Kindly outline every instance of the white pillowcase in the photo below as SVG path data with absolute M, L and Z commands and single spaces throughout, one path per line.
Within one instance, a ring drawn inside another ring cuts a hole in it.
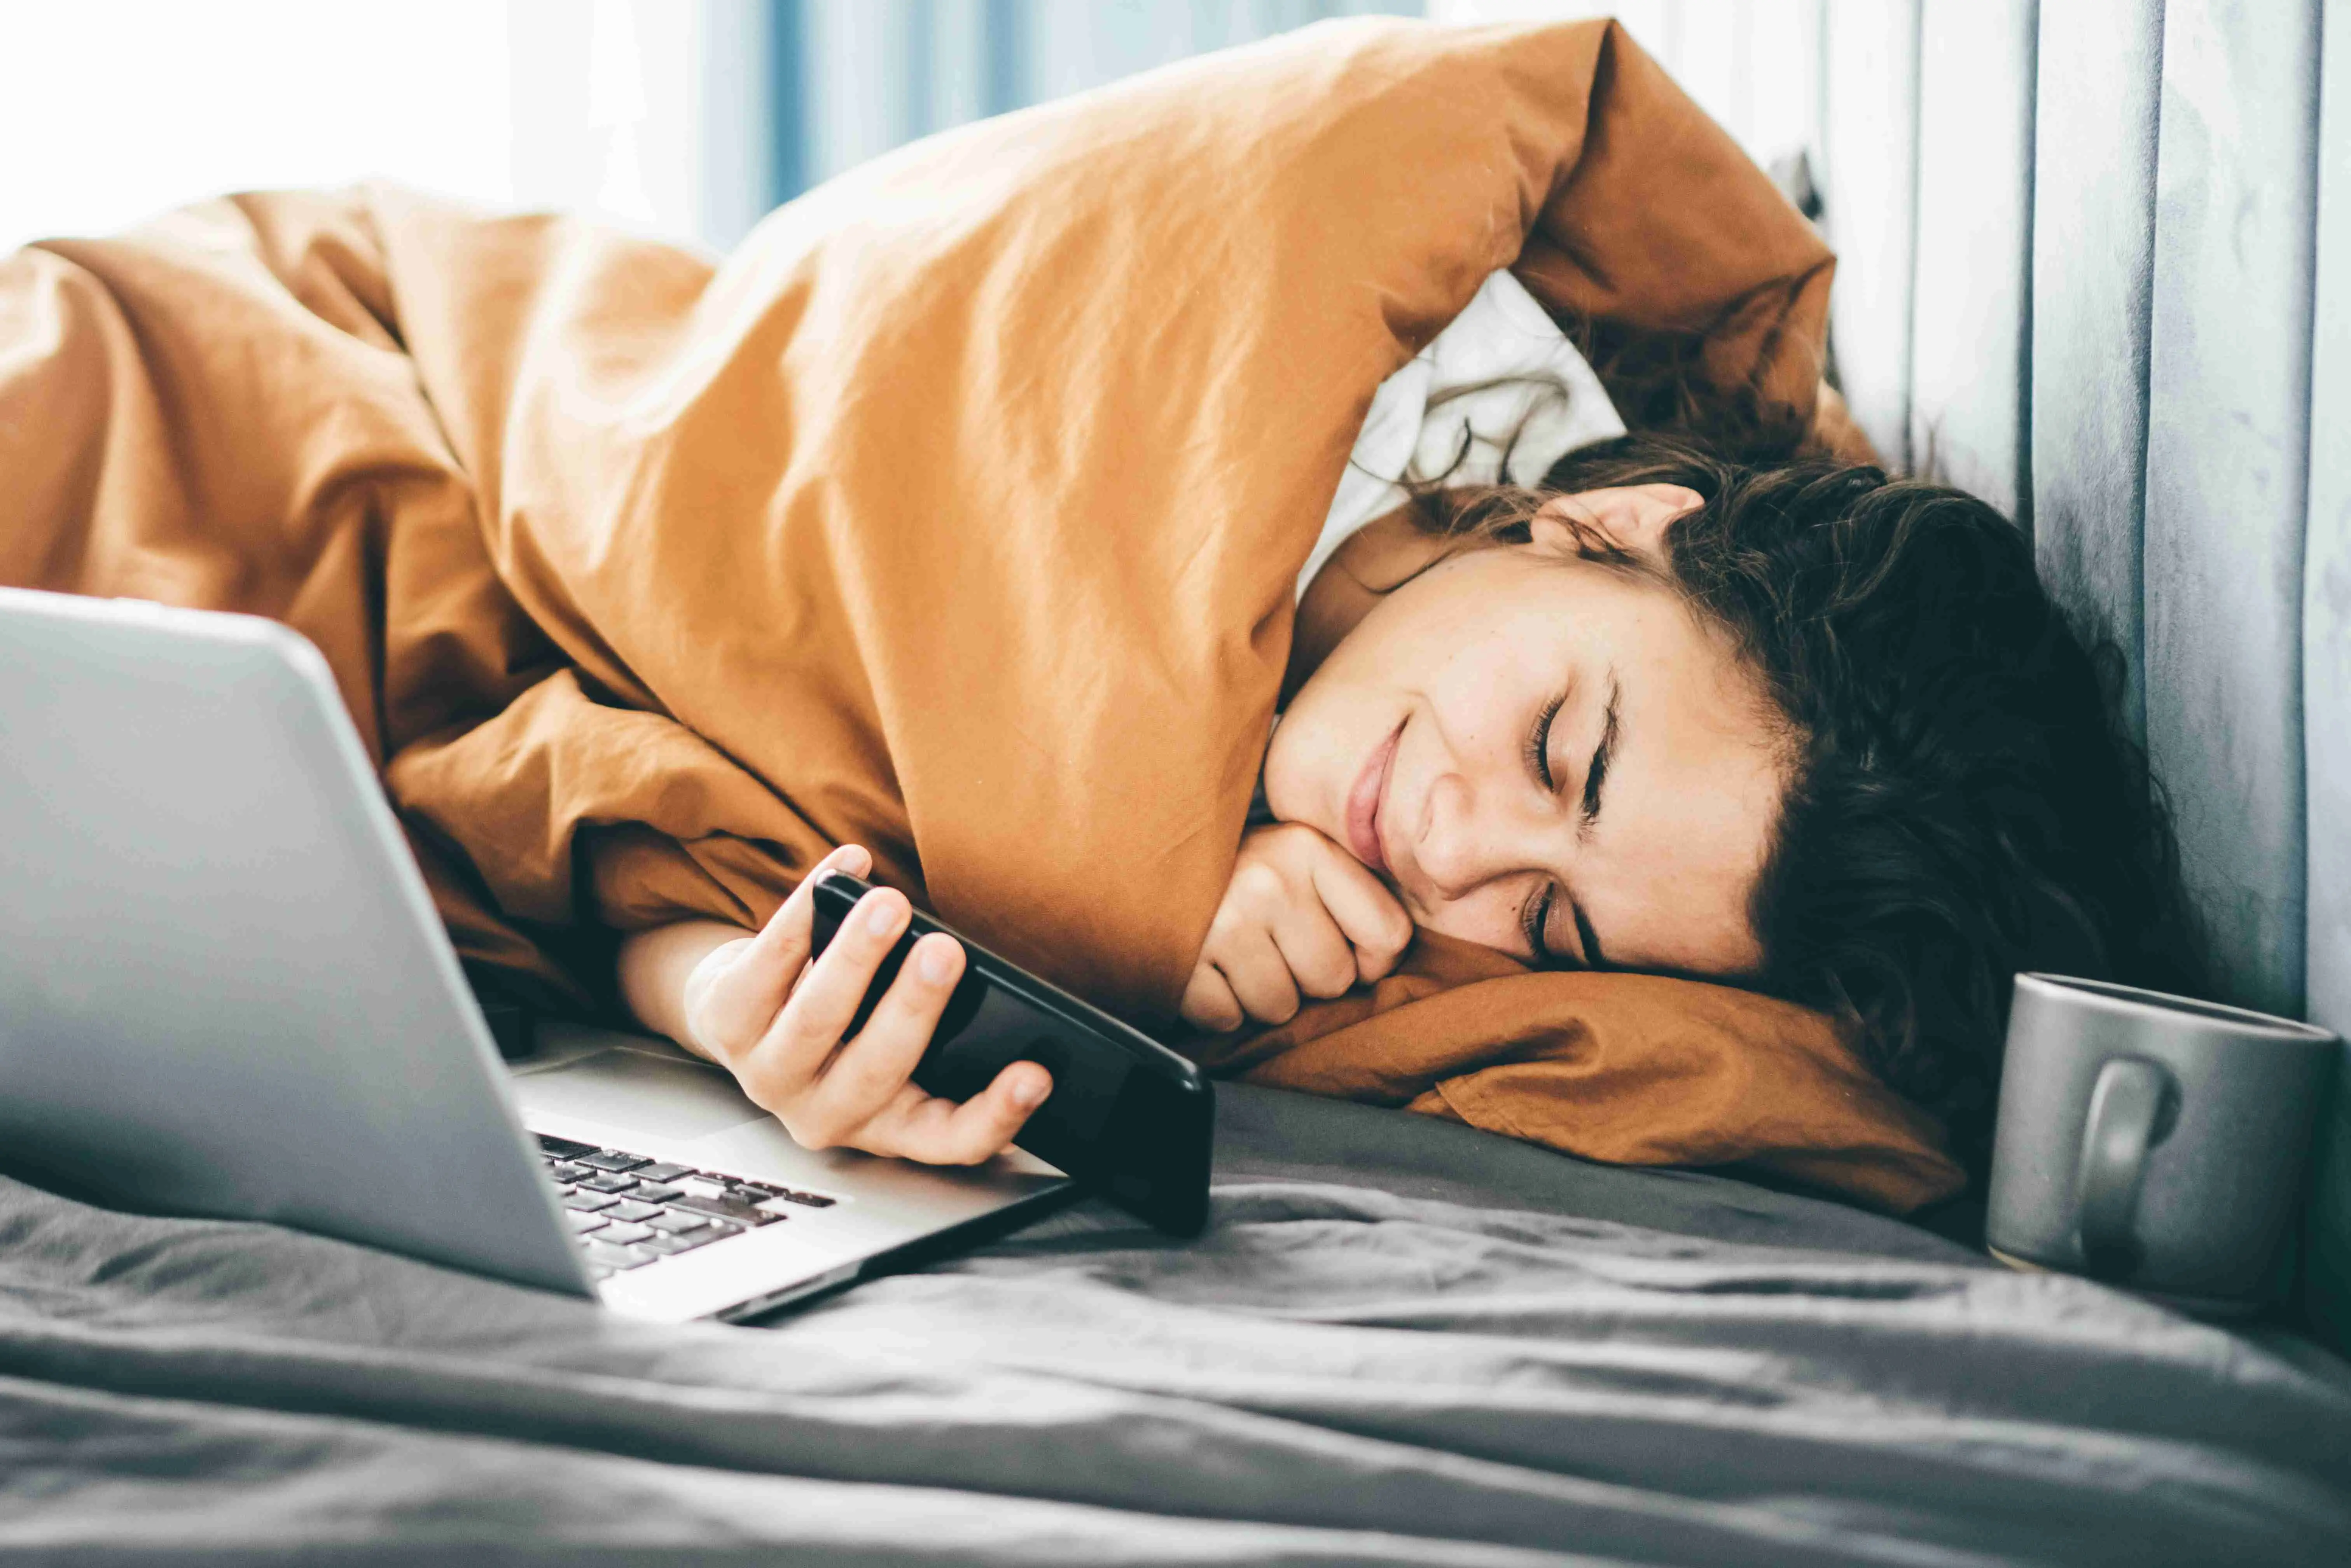
M 1449 483 L 1534 485 L 1567 452 L 1625 434 L 1625 427 L 1590 365 L 1520 283 L 1505 269 L 1488 277 L 1468 307 L 1414 359 L 1378 387 L 1316 545 L 1297 580 L 1300 597 L 1332 553 L 1353 533 L 1408 498 L 1399 480 L 1444 476 Z M 1489 382 L 1478 391 L 1446 399 L 1447 392 Z M 1505 476 L 1502 451 L 1516 434 Z M 1447 471 L 1467 438 L 1467 453 Z

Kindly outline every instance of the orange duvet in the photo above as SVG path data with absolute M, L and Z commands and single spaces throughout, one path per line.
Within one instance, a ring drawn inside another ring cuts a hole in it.
M 831 844 L 868 844 L 880 874 L 984 941 L 1131 1016 L 1169 1016 L 1230 872 L 1289 647 L 1292 591 L 1374 390 L 1506 265 L 1562 320 L 1698 340 L 1707 378 L 1805 415 L 1816 383 L 1831 262 L 1815 235 L 1716 128 L 1609 24 L 1461 30 L 1373 22 L 1320 27 L 920 143 L 781 208 L 725 262 L 548 217 L 486 217 L 392 189 L 215 201 L 114 240 L 47 243 L 0 262 L 0 582 L 248 612 L 287 622 L 325 651 L 467 961 L 561 1006 L 602 1004 L 612 932 L 695 915 L 756 924 Z M 1255 1080 L 1433 1111 L 1600 1160 L 1757 1166 L 1906 1209 L 1959 1185 L 1929 1123 L 1873 1081 L 1821 1017 L 1721 988 L 1641 976 L 1531 974 L 1501 956 L 1425 939 L 1402 975 L 1213 1057 Z

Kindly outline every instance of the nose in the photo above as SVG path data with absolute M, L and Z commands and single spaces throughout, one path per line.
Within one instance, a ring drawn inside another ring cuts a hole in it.
M 1498 877 L 1524 870 L 1543 860 L 1546 825 L 1490 790 L 1481 795 L 1468 778 L 1458 771 L 1441 774 L 1431 785 L 1423 831 L 1415 846 L 1415 859 L 1427 883 L 1427 894 L 1437 902 L 1459 901 Z

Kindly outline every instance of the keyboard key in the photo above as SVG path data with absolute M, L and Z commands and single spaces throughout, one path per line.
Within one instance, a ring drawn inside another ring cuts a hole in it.
M 632 1197 L 622 1197 L 607 1214 L 607 1218 L 621 1222 L 641 1223 L 664 1211 L 655 1204 Z
M 655 1260 L 658 1255 L 647 1249 L 633 1247 L 611 1245 L 591 1236 L 584 1239 L 581 1244 L 590 1266 L 600 1265 L 617 1270 L 632 1269 Z
M 584 1191 L 573 1191 L 560 1199 L 563 1208 L 583 1212 L 594 1212 L 611 1207 L 618 1200 L 607 1195 Z
M 758 1182 L 738 1177 L 724 1177 L 724 1195 L 740 1202 L 753 1203 L 781 1196 L 781 1189 Z
M 589 1232 L 604 1226 L 607 1222 L 602 1216 L 595 1213 L 566 1209 L 563 1216 L 567 1224 L 575 1234 Z
M 607 1193 L 622 1193 L 632 1191 L 636 1186 L 634 1179 L 627 1176 L 605 1172 L 599 1172 L 580 1179 L 578 1185 L 581 1189 Z
M 756 1227 L 780 1221 L 785 1216 L 772 1214 L 747 1204 L 722 1197 L 705 1197 L 687 1193 L 673 1200 L 669 1207 L 674 1210 L 682 1210 L 750 1227 Z
M 630 1171 L 651 1163 L 646 1157 L 612 1151 L 600 1151 L 580 1157 L 580 1163 L 608 1172 Z
M 638 1168 L 633 1172 L 641 1181 L 665 1183 L 694 1174 L 690 1167 L 668 1163 L 655 1162 Z
M 737 1177 L 721 1177 L 724 1186 L 721 1196 L 744 1203 L 759 1204 L 778 1200 L 812 1207 L 832 1207 L 837 1201 L 831 1197 L 782 1186 L 772 1183 Z
M 542 1134 L 537 1135 L 538 1145 L 544 1153 L 562 1159 L 572 1159 L 583 1155 L 598 1152 L 596 1145 Z
M 642 1222 L 659 1231 L 674 1234 L 680 1234 L 716 1226 L 722 1223 L 700 1215 L 663 1210 L 658 1210 Z
M 656 1232 L 639 1246 L 665 1256 L 680 1254 L 725 1239 L 726 1235 L 738 1234 L 730 1228 L 723 1231 L 716 1228 L 706 1228 L 683 1236 Z
M 643 1179 L 643 1172 L 636 1173 L 637 1184 L 632 1193 L 632 1197 L 647 1204 L 665 1204 L 679 1196 L 681 1189 L 674 1186 L 662 1185 Z
M 551 1164 L 549 1167 L 552 1177 L 559 1183 L 573 1184 L 598 1174 L 593 1168 L 578 1162 L 569 1161 L 558 1161 Z
M 600 1241 L 613 1244 L 628 1244 L 643 1240 L 656 1233 L 643 1225 L 616 1221 L 608 1224 L 596 1233 Z

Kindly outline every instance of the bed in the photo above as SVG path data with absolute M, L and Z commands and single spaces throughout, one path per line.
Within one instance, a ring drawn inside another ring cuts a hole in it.
M 1213 1226 L 1197 1242 L 1172 1243 L 1092 1201 L 972 1255 L 865 1285 L 757 1328 L 632 1326 L 576 1302 L 269 1227 L 107 1213 L 11 1180 L 0 1189 L 0 1552 L 58 1562 L 199 1558 L 404 1561 L 1192 1563 L 2322 1563 L 2351 1540 L 2351 1372 L 2290 1334 L 2208 1327 L 2070 1278 L 2015 1275 L 1921 1228 L 1719 1176 L 1599 1166 L 1427 1118 L 1233 1084 L 1221 1094 Z
M 1434 1119 L 1228 1083 L 1221 1088 L 1213 1225 L 1179 1245 L 1089 1203 L 970 1255 L 855 1289 L 758 1328 L 632 1326 L 571 1302 L 269 1227 L 118 1214 L 0 1177 L 0 1552 L 57 1563 L 143 1558 L 947 1563 L 2324 1563 L 2351 1559 L 2351 1369 L 2304 1331 L 2350 1322 L 2351 1134 L 2314 1178 L 2299 1318 L 2214 1327 L 2071 1278 L 2011 1273 L 1937 1230 L 1727 1176 L 1599 1166 Z M 2345 858 L 2351 458 L 2320 439 L 2346 408 L 2345 135 L 2351 28 L 2320 29 L 2320 5 L 2145 0 L 2111 7 L 1928 2 L 1793 6 L 1821 28 L 1817 172 L 1841 263 L 1835 341 L 1847 397 L 1882 449 L 1991 494 L 2031 527 L 2049 576 L 2105 616 L 2133 661 L 2132 711 L 2179 802 L 2191 881 L 2219 929 L 2225 982 L 2237 999 L 2346 1024 L 2351 956 Z M 2341 1074 L 2333 1119 L 2351 1126 L 2351 1073 Z

